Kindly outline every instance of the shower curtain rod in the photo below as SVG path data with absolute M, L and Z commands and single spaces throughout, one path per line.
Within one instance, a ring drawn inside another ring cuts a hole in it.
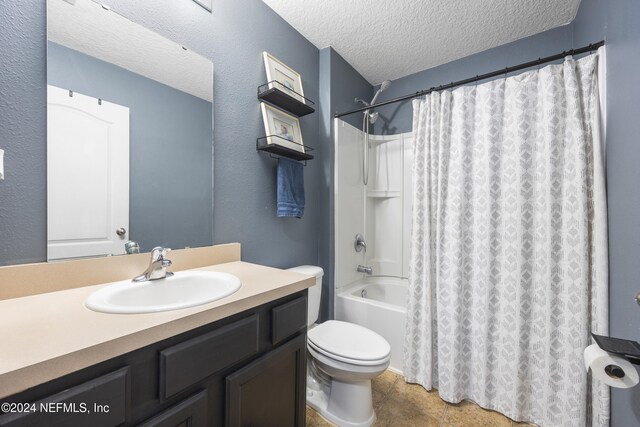
M 338 118 L 355 113 L 364 111 L 378 107 L 399 102 L 426 95 L 432 92 L 437 91 L 444 90 L 494 77 L 495 77 L 558 60 L 570 55 L 576 55 L 593 51 L 605 45 L 604 40 L 584 47 L 567 51 L 554 55 L 542 58 L 536 60 L 505 68 L 473 77 L 432 88 L 419 91 L 412 94 L 406 95 L 372 105 L 363 107 L 340 113 L 335 113 L 333 117 Z

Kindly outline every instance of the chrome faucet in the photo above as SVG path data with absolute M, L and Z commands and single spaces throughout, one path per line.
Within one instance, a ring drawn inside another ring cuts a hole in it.
M 132 281 L 134 282 L 151 281 L 173 276 L 174 273 L 167 271 L 167 268 L 171 266 L 172 262 L 168 259 L 165 258 L 167 253 L 170 249 L 162 247 L 155 247 L 151 252 L 151 259 L 148 267 L 146 271 L 140 275 L 133 278 Z
M 134 241 L 130 240 L 125 243 L 125 250 L 126 254 L 136 254 L 140 253 L 140 248 L 138 243 Z
M 371 267 L 364 266 L 362 265 L 358 265 L 357 270 L 357 271 L 361 273 L 365 273 L 368 275 L 372 275 L 373 273 L 373 271 Z

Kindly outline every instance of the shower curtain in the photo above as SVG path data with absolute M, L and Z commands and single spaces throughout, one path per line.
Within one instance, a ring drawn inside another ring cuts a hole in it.
M 414 139 L 412 243 L 404 363 L 406 381 L 437 389 L 444 400 L 455 403 L 468 398 L 483 407 L 499 411 L 515 420 L 533 422 L 545 427 L 609 425 L 609 390 L 601 383 L 591 381 L 583 365 L 583 349 L 591 343 L 589 332 L 607 334 L 608 279 L 605 178 L 599 111 L 597 53 L 578 60 L 567 57 L 563 63 L 474 86 L 461 87 L 452 91 L 432 92 L 426 99 L 414 101 L 413 131 Z

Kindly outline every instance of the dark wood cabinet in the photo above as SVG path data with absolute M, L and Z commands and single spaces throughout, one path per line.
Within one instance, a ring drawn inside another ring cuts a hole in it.
M 289 302 L 278 306 L 272 309 L 272 343 L 275 345 L 306 329 L 307 325 L 307 296 L 304 295 Z
M 120 425 L 124 423 L 128 404 L 128 368 L 123 368 L 91 380 L 37 401 L 12 401 L 13 407 L 7 414 L 0 417 L 0 425 L 8 427 L 47 426 L 90 425 L 94 427 L 107 427 Z
M 227 412 L 226 427 L 263 426 L 293 427 L 304 425 L 305 413 L 306 365 L 306 339 L 302 334 L 227 377 Z
M 0 400 L 3 403 L 44 405 L 66 403 L 67 407 L 57 406 L 57 412 L 0 413 L 0 427 L 40 426 L 91 427 L 125 426 L 164 427 L 235 426 L 280 427 L 305 425 L 306 349 L 306 289 L 260 306 L 153 344 Z M 90 413 L 69 412 L 67 408 L 81 408 L 81 403 L 90 408 Z
M 139 427 L 188 427 L 205 426 L 207 418 L 207 391 L 205 390 L 164 411 L 145 422 L 139 425 Z
M 160 352 L 160 399 L 165 399 L 178 393 L 203 380 L 228 366 L 234 365 L 259 352 L 258 334 L 259 318 L 256 313 L 241 320 L 171 347 Z

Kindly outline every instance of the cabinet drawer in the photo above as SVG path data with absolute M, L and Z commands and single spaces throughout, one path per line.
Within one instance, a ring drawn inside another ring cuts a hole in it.
M 307 296 L 305 295 L 272 309 L 272 342 L 274 345 L 283 341 L 306 327 L 307 319 Z
M 204 426 L 207 422 L 207 391 L 205 390 L 187 399 L 168 409 L 139 425 L 138 427 L 173 427 Z
M 36 412 L 11 413 L 0 416 L 0 426 L 7 427 L 36 426 L 75 426 L 110 427 L 122 424 L 126 421 L 127 409 L 127 400 L 129 385 L 127 367 L 71 388 L 33 403 Z
M 165 399 L 195 384 L 222 369 L 258 353 L 258 315 L 254 315 L 198 337 L 189 340 L 164 350 L 160 352 L 160 398 Z

